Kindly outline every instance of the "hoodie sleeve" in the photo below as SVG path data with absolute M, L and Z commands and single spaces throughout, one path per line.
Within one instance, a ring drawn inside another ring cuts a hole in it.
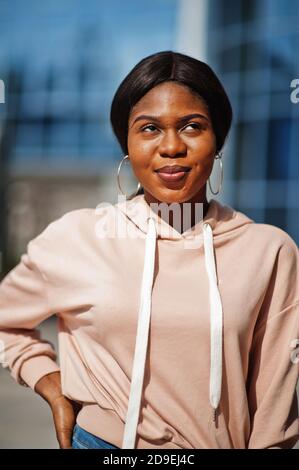
M 0 353 L 2 366 L 9 369 L 13 378 L 21 385 L 28 386 L 33 389 L 40 378 L 50 373 L 61 370 L 56 362 L 57 355 L 51 343 L 41 338 L 38 325 L 55 313 L 51 307 L 48 295 L 47 269 L 52 263 L 48 242 L 48 238 L 55 229 L 57 221 L 50 224 L 41 234 L 28 243 L 26 252 L 21 257 L 18 265 L 9 272 L 0 284 Z
M 256 324 L 251 347 L 249 362 L 249 369 L 247 385 L 249 409 L 251 422 L 251 431 L 248 445 L 249 449 L 262 448 L 291 448 L 295 445 L 299 438 L 298 401 L 296 391 L 296 386 L 298 382 L 299 368 L 299 263 L 298 248 L 294 241 L 284 231 L 285 237 L 278 251 L 271 277 Z

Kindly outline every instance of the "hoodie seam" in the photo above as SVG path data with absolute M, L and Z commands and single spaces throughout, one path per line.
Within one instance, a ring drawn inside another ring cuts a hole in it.
M 275 320 L 282 315 L 284 315 L 289 310 L 293 308 L 294 307 L 299 306 L 299 300 L 294 303 L 289 305 L 283 309 L 281 310 L 270 318 L 266 320 L 262 323 L 254 334 L 255 336 L 261 332 L 272 320 Z
M 37 273 L 38 273 L 40 278 L 41 278 L 43 287 L 43 295 L 45 299 L 46 303 L 46 307 L 47 317 L 50 312 L 50 304 L 49 299 L 48 286 L 49 284 L 48 279 L 45 273 L 38 267 L 37 263 L 33 260 L 32 256 L 28 253 L 29 257 L 32 264 Z M 31 247 L 34 248 L 34 246 Z

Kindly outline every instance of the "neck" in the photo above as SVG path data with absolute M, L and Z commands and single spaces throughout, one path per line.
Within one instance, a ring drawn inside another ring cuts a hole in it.
M 206 216 L 209 206 L 206 196 L 205 187 L 203 192 L 186 201 L 182 202 L 173 201 L 169 202 L 161 201 L 157 199 L 149 193 L 144 190 L 144 196 L 145 200 L 157 214 L 161 218 L 174 228 L 179 232 L 182 233 L 195 225 Z M 165 212 L 158 207 L 160 203 L 166 204 L 169 206 L 172 204 L 176 206 L 176 210 L 170 210 Z M 177 207 L 180 207 L 178 220 L 173 216 L 179 212 L 177 212 Z

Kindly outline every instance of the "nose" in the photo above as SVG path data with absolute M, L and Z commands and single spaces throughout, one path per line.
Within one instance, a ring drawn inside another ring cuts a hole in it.
M 159 147 L 159 152 L 162 157 L 171 157 L 182 156 L 186 154 L 186 145 L 183 141 L 178 134 L 176 130 L 170 130 L 166 131 L 160 142 Z

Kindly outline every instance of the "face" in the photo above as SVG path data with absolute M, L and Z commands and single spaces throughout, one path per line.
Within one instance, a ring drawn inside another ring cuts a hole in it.
M 164 82 L 153 88 L 137 102 L 131 111 L 128 126 L 128 150 L 131 164 L 134 174 L 144 189 L 145 197 L 148 202 L 202 202 L 206 200 L 206 183 L 212 170 L 216 148 L 216 139 L 207 107 L 202 100 L 185 86 L 172 82 Z M 177 175 L 168 176 L 158 172 L 161 167 L 174 165 L 188 167 L 189 171 L 184 171 Z

